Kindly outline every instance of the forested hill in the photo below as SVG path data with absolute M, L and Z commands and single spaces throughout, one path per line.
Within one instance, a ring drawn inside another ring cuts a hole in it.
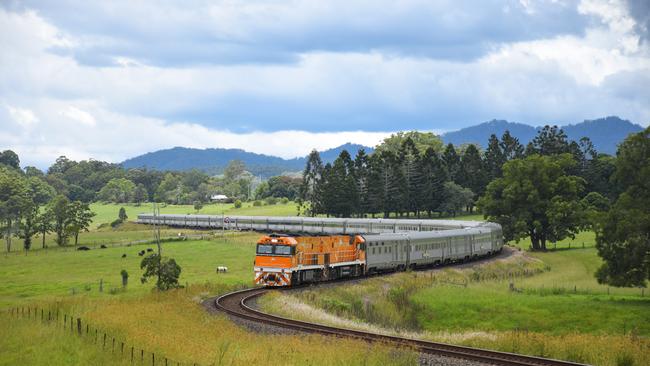
M 243 162 L 248 170 L 255 175 L 259 175 L 266 178 L 288 172 L 298 172 L 304 169 L 306 162 L 306 158 L 284 159 L 279 157 L 253 153 L 238 149 L 224 149 L 220 148 L 202 149 L 176 147 L 148 153 L 127 160 L 122 163 L 123 168 L 136 168 L 145 167 L 158 170 L 174 170 L 183 171 L 196 168 L 210 174 L 220 174 L 231 160 L 239 160 Z M 372 148 L 356 144 L 348 143 L 338 147 L 320 152 L 321 157 L 324 163 L 333 162 L 344 148 L 354 157 L 358 150 L 362 148 L 371 153 Z
M 578 141 L 581 137 L 589 137 L 598 151 L 610 154 L 615 154 L 617 145 L 625 139 L 629 134 L 643 131 L 642 127 L 629 121 L 613 116 L 594 120 L 586 120 L 580 123 L 562 126 L 569 139 Z M 533 127 L 528 125 L 500 120 L 493 120 L 481 124 L 446 133 L 442 135 L 443 142 L 458 145 L 465 143 L 477 143 L 484 148 L 491 134 L 501 136 L 508 129 L 513 136 L 518 138 L 521 143 L 525 145 L 533 138 L 541 127 Z

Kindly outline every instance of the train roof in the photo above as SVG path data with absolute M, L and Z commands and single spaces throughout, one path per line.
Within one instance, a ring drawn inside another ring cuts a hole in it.
M 282 216 L 243 216 L 229 215 L 225 216 L 231 220 L 279 221 L 286 223 L 328 223 L 367 224 L 380 225 L 384 224 L 391 225 L 418 225 L 431 226 L 443 229 L 448 228 L 462 228 L 483 226 L 490 223 L 483 221 L 451 220 L 425 219 L 385 219 L 379 218 L 375 219 L 371 218 L 334 218 L 312 217 Z M 221 219 L 223 215 L 167 214 L 161 214 L 160 217 L 171 218 L 186 218 Z M 146 214 L 141 214 L 138 216 L 152 216 L 151 212 Z

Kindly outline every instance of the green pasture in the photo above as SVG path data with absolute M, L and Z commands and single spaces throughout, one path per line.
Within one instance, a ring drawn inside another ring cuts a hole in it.
M 149 292 L 153 285 L 149 283 L 142 284 L 139 277 L 142 272 L 139 266 L 142 258 L 137 252 L 149 248 L 156 249 L 155 245 L 147 244 L 82 251 L 41 251 L 24 255 L 16 254 L 3 256 L 0 260 L 0 307 L 22 304 L 60 296 L 85 296 L 94 297 L 117 296 L 129 296 Z M 218 282 L 224 284 L 251 284 L 253 278 L 252 269 L 257 234 L 252 233 L 226 233 L 225 237 L 217 237 L 213 240 L 169 242 L 163 244 L 163 255 L 174 258 L 183 269 L 179 282 L 183 284 L 190 283 Z M 127 291 L 119 291 L 114 295 L 110 295 L 110 289 L 122 289 L 120 272 L 124 268 L 130 275 Z M 215 270 L 217 266 L 228 266 L 229 272 L 217 274 Z M 99 292 L 99 281 L 103 279 L 103 293 Z
M 196 214 L 223 215 L 280 216 L 296 216 L 298 211 L 295 202 L 290 202 L 286 204 L 279 203 L 272 205 L 253 206 L 253 202 L 244 202 L 241 208 L 235 208 L 233 203 L 216 203 L 206 204 L 201 210 L 196 211 L 192 205 L 172 205 L 160 204 L 160 214 Z M 118 218 L 119 208 L 124 207 L 130 220 L 136 220 L 139 213 L 151 213 L 153 209 L 152 203 L 144 203 L 140 205 L 130 204 L 114 204 L 94 203 L 89 207 L 97 214 L 93 219 L 93 225 L 96 227 L 103 223 L 110 223 Z

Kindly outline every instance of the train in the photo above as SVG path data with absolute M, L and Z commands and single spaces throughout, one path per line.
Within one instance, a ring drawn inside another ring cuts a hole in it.
M 254 284 L 270 287 L 286 287 L 350 277 L 358 277 L 384 272 L 414 269 L 471 260 L 501 252 L 503 245 L 502 227 L 498 224 L 489 222 L 446 220 L 337 218 L 301 217 L 188 215 L 165 215 L 139 214 L 137 222 L 147 224 L 201 228 L 218 228 L 267 232 L 257 242 L 254 264 Z

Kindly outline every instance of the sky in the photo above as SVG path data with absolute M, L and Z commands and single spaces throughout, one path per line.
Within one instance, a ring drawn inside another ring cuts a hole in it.
M 34 1 L 0 0 L 0 149 L 12 149 L 21 156 L 21 164 L 46 168 L 59 156 L 117 162 L 143 153 L 176 146 L 236 148 L 289 158 L 351 142 L 374 146 L 393 131 L 414 129 L 442 133 L 497 118 L 536 126 L 549 123 L 562 125 L 613 115 L 647 126 L 650 121 L 650 2 L 646 0 L 565 0 L 473 1 L 456 0 L 280 1 L 234 0 L 214 1 L 74 1 L 70 0 Z

